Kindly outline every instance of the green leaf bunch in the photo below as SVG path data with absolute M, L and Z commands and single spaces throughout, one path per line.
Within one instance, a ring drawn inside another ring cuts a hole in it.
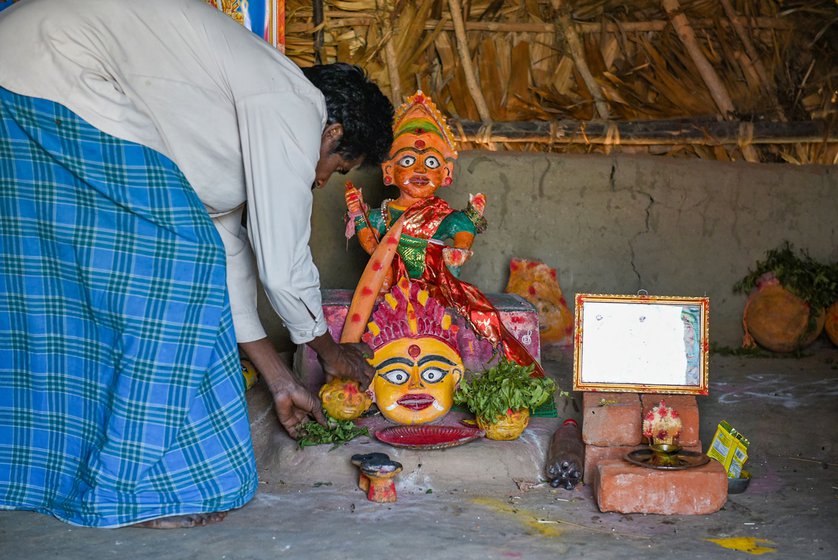
M 327 415 L 327 426 L 323 426 L 315 421 L 309 421 L 302 425 L 299 432 L 297 440 L 300 448 L 317 445 L 326 444 L 333 444 L 333 449 L 355 438 L 363 435 L 369 436 L 369 428 L 356 426 L 354 422 L 350 420 L 343 421 L 335 419 Z
M 809 305 L 813 316 L 818 314 L 838 300 L 838 262 L 824 264 L 815 260 L 804 250 L 800 250 L 800 256 L 796 255 L 791 244 L 786 240 L 780 247 L 767 251 L 764 259 L 757 262 L 753 271 L 749 269 L 749 273 L 732 287 L 735 293 L 748 293 L 755 288 L 760 277 L 764 274 L 770 272 L 778 279 L 781 285 Z
M 496 365 L 485 371 L 468 376 L 462 381 L 454 395 L 454 403 L 465 406 L 474 414 L 490 421 L 506 414 L 507 410 L 535 409 L 551 398 L 557 387 L 552 379 L 545 377 L 541 378 L 531 377 L 535 365 L 523 366 L 502 357 Z

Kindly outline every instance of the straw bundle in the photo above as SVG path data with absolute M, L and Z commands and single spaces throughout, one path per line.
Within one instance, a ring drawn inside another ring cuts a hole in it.
M 548 151 L 591 152 L 616 150 L 724 160 L 781 161 L 792 163 L 838 163 L 838 135 L 832 126 L 838 109 L 837 41 L 838 5 L 832 0 L 753 1 L 743 0 L 591 0 L 300 0 L 286 0 L 286 51 L 300 66 L 340 60 L 361 65 L 396 103 L 416 89 L 425 90 L 449 116 L 464 149 L 479 147 Z

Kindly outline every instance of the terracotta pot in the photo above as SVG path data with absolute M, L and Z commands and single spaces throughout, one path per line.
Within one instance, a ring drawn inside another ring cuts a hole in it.
M 743 322 L 748 335 L 759 345 L 774 352 L 793 352 L 804 348 L 812 343 L 820 334 L 824 328 L 825 314 L 821 313 L 816 319 L 814 329 L 809 331 L 810 306 L 802 300 L 784 288 L 775 279 L 761 285 L 750 297 L 746 305 Z
M 826 312 L 825 327 L 824 327 L 828 337 L 832 343 L 838 346 L 838 301 L 837 301 L 831 305 Z
M 486 437 L 490 439 L 506 441 L 517 439 L 528 425 L 530 414 L 528 408 L 516 411 L 507 410 L 506 415 L 497 417 L 494 421 L 488 422 L 485 418 L 478 416 L 476 419 L 478 427 L 486 432 Z

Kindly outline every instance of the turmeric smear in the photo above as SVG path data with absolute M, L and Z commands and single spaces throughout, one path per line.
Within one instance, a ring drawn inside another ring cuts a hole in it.
M 751 537 L 732 537 L 728 538 L 706 539 L 728 549 L 740 551 L 755 555 L 761 555 L 767 553 L 776 552 L 776 548 L 764 546 L 761 546 L 765 544 L 775 544 L 768 540 Z
M 545 537 L 558 537 L 562 535 L 563 531 L 559 529 L 558 524 L 548 523 L 541 519 L 532 512 L 519 508 L 500 500 L 491 498 L 479 497 L 472 500 L 475 504 L 483 506 L 500 513 L 506 514 L 517 519 L 520 523 Z

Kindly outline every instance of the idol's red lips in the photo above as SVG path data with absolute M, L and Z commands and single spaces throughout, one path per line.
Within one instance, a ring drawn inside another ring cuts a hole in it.
M 430 183 L 429 179 L 425 177 L 418 177 L 414 176 L 409 179 L 409 183 L 414 184 L 412 185 L 424 186 Z
M 432 405 L 435 399 L 431 395 L 425 394 L 408 394 L 397 400 L 398 405 L 415 411 L 422 410 Z

